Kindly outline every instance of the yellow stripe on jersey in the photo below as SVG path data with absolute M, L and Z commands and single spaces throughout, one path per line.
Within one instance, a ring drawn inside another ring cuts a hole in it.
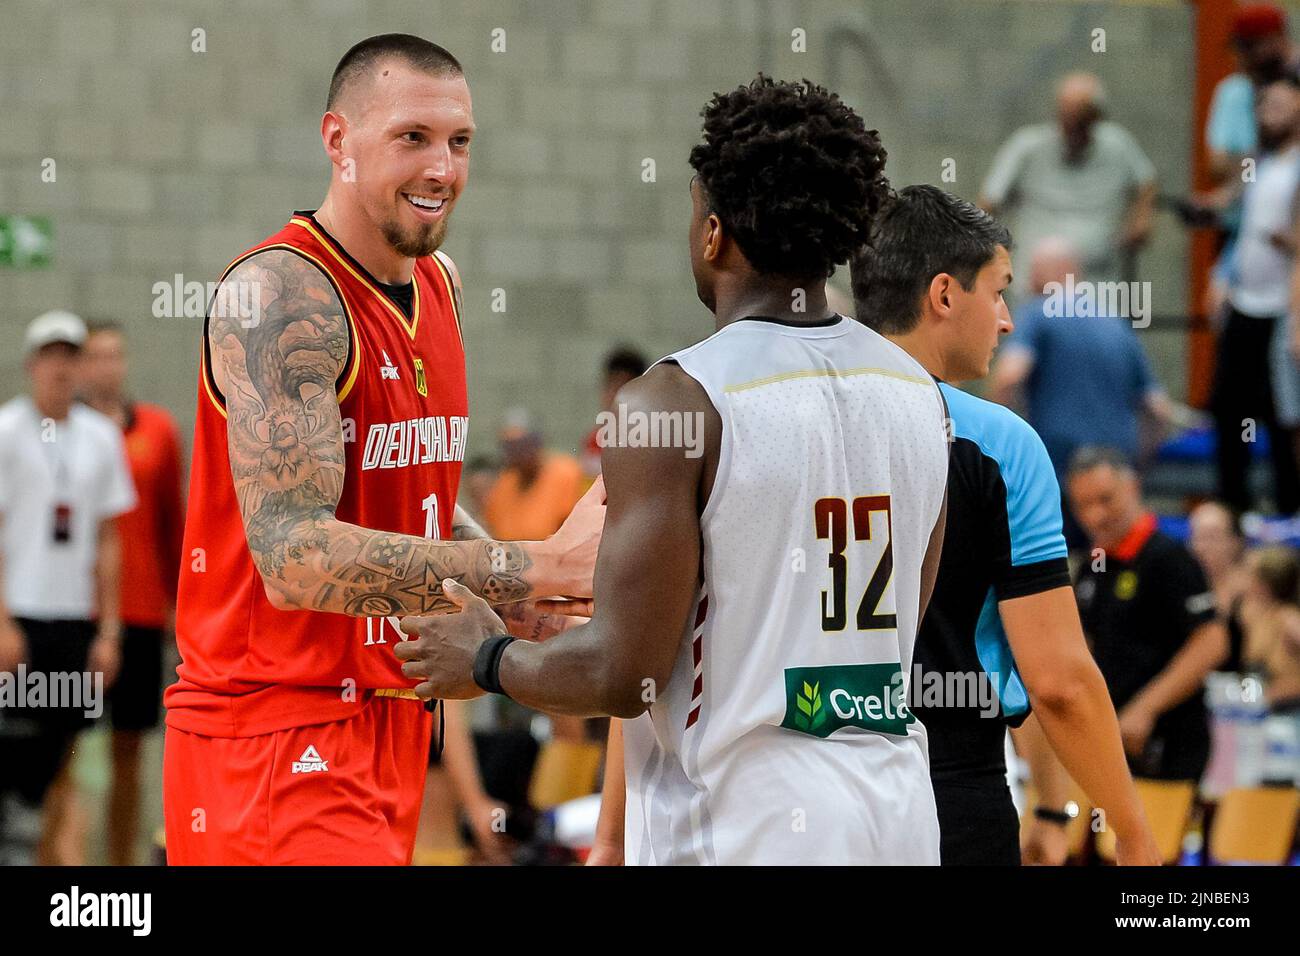
M 211 403 L 223 418 L 228 418 L 228 414 L 224 406 L 213 392 L 209 377 L 210 373 L 207 358 L 207 350 L 206 345 L 201 351 L 200 377 L 204 387 L 204 391 Z
M 352 266 L 316 228 L 310 220 L 300 217 L 292 217 L 291 222 L 303 228 L 313 235 L 338 263 L 344 267 L 349 273 L 371 291 L 378 301 L 398 319 L 410 338 L 414 340 L 419 320 L 420 312 L 419 283 L 413 280 L 414 295 L 412 308 L 413 320 L 409 322 L 401 310 L 363 275 Z
M 439 269 L 447 289 L 452 306 L 452 310 L 461 344 L 464 349 L 462 322 L 458 299 L 455 290 L 455 284 L 447 264 L 443 260 L 443 255 L 435 250 L 432 257 Z
M 725 386 L 725 393 L 735 393 L 795 379 L 827 377 L 842 378 L 863 375 L 877 375 L 916 384 L 934 386 L 933 380 L 898 372 L 890 369 L 865 367 L 852 369 L 816 369 L 802 370 L 778 374 L 749 382 Z

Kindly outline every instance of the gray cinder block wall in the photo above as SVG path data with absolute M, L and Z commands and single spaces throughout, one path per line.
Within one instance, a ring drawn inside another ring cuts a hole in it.
M 1017 126 L 1050 115 L 1052 79 L 1068 69 L 1093 69 L 1108 83 L 1113 117 L 1133 130 L 1154 159 L 1165 191 L 1186 192 L 1191 141 L 1191 16 L 1181 2 L 1078 3 L 1061 0 L 558 0 L 508 3 L 495 0 L 226 0 L 4 0 L 0 40 L 0 215 L 48 215 L 55 229 L 55 261 L 45 270 L 0 269 L 0 400 L 23 387 L 18 342 L 27 320 L 56 305 L 127 322 L 137 394 L 171 407 L 188 435 L 194 407 L 199 320 L 151 316 L 155 282 L 213 280 L 229 259 L 282 224 L 293 209 L 316 206 L 329 179 L 317 132 L 330 72 L 344 49 L 367 34 L 392 31 L 416 32 L 449 47 L 466 65 L 479 125 L 470 180 L 445 245 L 465 277 L 474 452 L 490 452 L 500 415 L 515 403 L 534 408 L 556 446 L 575 446 L 596 412 L 599 359 L 609 346 L 628 340 L 659 356 L 709 333 L 711 320 L 694 295 L 683 241 L 689 207 L 687 153 L 699 133 L 698 110 L 713 92 L 749 80 L 757 70 L 831 83 L 883 133 L 894 182 L 940 181 L 944 159 L 955 160 L 956 179 L 945 186 L 973 199 L 997 145 Z M 1141 276 L 1153 282 L 1157 314 L 1184 313 L 1186 237 L 1163 215 Z M 1165 382 L 1180 395 L 1185 374 L 1181 331 L 1158 326 L 1142 333 Z M 507 312 L 491 311 L 493 289 L 505 289 Z M 1106 53 L 1091 52 L 1096 28 L 1106 31 Z M 643 160 L 655 160 L 656 182 L 642 182 Z M 55 160 L 55 182 L 41 181 L 44 160 Z M 504 30 L 505 52 L 492 52 L 493 30 Z M 203 30 L 205 52 L 194 52 L 194 30 Z M 806 50 L 796 53 L 795 30 L 805 30 Z

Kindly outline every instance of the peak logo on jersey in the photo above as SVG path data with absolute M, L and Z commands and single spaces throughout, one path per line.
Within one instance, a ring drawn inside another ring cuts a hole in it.
M 386 350 L 381 350 L 384 360 L 384 365 L 380 367 L 381 373 L 381 379 L 394 380 L 400 380 L 398 368 L 392 362 Z
M 314 745 L 309 745 L 298 760 L 293 762 L 291 772 L 293 774 L 319 772 L 325 772 L 329 770 L 327 762 L 321 758 Z
M 787 708 L 781 727 L 824 739 L 839 730 L 850 727 L 879 733 L 906 735 L 908 725 L 916 720 L 907 707 L 903 672 L 900 664 L 862 664 L 788 668 L 784 671 Z
M 422 359 L 418 358 L 413 358 L 413 362 L 416 375 L 416 390 L 422 397 L 427 397 L 427 384 L 424 365 Z

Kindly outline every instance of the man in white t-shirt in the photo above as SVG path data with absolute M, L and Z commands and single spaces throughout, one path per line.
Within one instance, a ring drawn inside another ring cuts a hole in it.
M 1262 424 L 1269 430 L 1273 477 L 1273 502 L 1280 513 L 1290 515 L 1300 511 L 1300 473 L 1292 444 L 1294 428 L 1300 421 L 1292 388 L 1276 394 L 1269 364 L 1275 357 L 1286 363 L 1294 249 L 1293 225 L 1297 188 L 1300 183 L 1300 80 L 1293 75 L 1262 88 L 1256 107 L 1261 152 L 1242 194 L 1242 216 L 1230 269 L 1226 313 L 1218 341 L 1215 380 L 1210 406 L 1216 420 L 1219 498 L 1243 513 L 1259 503 L 1247 479 L 1255 428 Z M 1272 354 L 1276 344 L 1281 355 Z
M 110 419 L 74 401 L 78 355 L 87 335 L 84 322 L 70 312 L 43 313 L 27 328 L 24 351 L 30 391 L 0 407 L 0 864 L 30 862 L 40 830 L 40 805 L 63 765 L 77 731 L 103 708 L 103 687 L 112 683 L 118 665 L 120 642 L 116 517 L 134 506 L 135 496 L 120 430 Z
M 1129 280 L 1124 261 L 1147 241 L 1152 228 L 1157 187 L 1154 167 L 1131 132 L 1105 117 L 1105 93 L 1098 78 L 1088 73 L 1071 73 L 1061 79 L 1056 90 L 1056 122 L 1028 125 L 1017 130 L 999 150 L 981 189 L 979 206 L 992 214 L 1010 220 L 1017 248 L 1012 255 L 1018 293 L 1042 294 L 1025 286 L 1031 272 L 1028 255 L 1045 239 L 1059 237 L 1068 240 L 1081 257 L 1083 271 L 1092 282 Z

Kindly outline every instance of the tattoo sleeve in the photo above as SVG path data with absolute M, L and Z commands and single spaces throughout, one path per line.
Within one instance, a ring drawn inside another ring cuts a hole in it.
M 232 475 L 251 555 L 276 606 L 367 616 L 438 613 L 455 607 L 442 594 L 441 581 L 452 577 L 495 604 L 532 597 L 537 586 L 547 586 L 532 566 L 538 543 L 494 541 L 479 532 L 472 540 L 439 541 L 364 528 L 338 520 L 334 515 L 344 482 L 345 454 L 335 384 L 348 356 L 348 331 L 344 310 L 328 278 L 307 260 L 284 250 L 267 250 L 238 265 L 222 283 L 232 288 L 216 301 L 235 301 L 242 284 L 249 284 L 261 307 L 253 320 L 213 313 L 208 328 L 214 377 L 226 400 L 228 444 Z M 457 509 L 458 539 L 471 537 L 461 533 L 462 510 Z

